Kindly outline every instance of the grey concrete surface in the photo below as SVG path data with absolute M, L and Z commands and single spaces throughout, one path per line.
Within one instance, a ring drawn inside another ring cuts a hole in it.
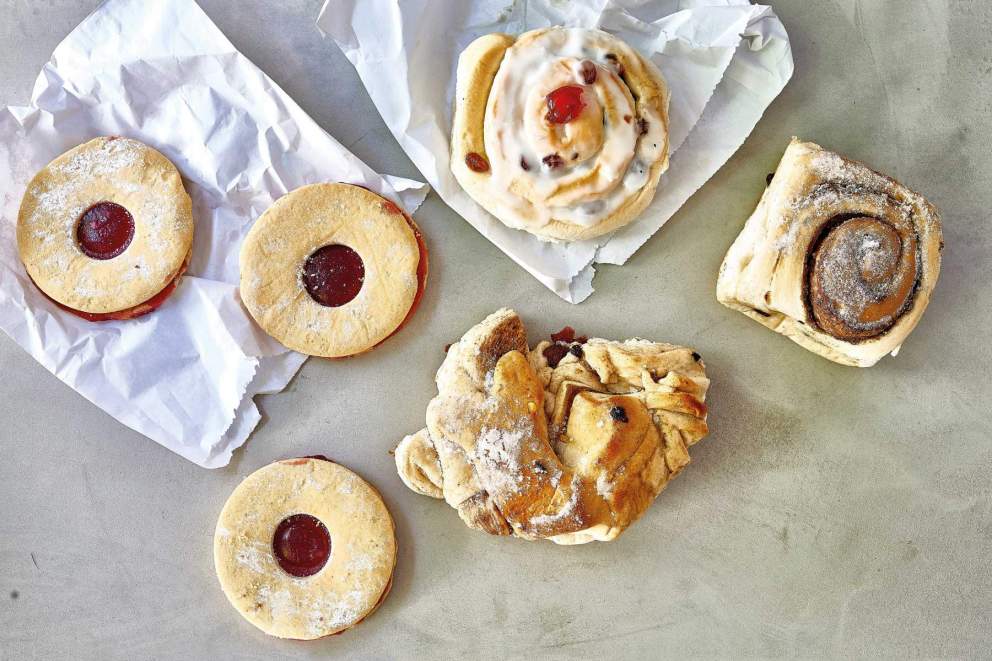
M 116 423 L 41 368 L 4 336 L 0 342 L 0 659 L 548 658 L 779 657 L 989 657 L 992 640 L 992 523 L 989 329 L 992 319 L 989 211 L 992 206 L 992 2 L 929 0 L 774 1 L 793 38 L 797 74 L 740 151 L 625 267 L 601 269 L 592 298 L 576 308 L 555 298 L 432 196 L 417 215 L 432 249 L 432 276 L 424 305 L 409 327 L 377 351 L 346 362 L 310 361 L 284 393 L 260 399 L 266 419 L 228 468 L 212 472 L 198 468 Z M 614 543 L 573 548 L 492 538 L 465 529 L 452 509 L 404 489 L 386 452 L 405 433 L 420 427 L 444 344 L 503 304 L 517 308 L 536 338 L 567 323 L 588 334 L 620 338 L 635 335 L 692 344 L 704 355 L 711 373 L 711 435 L 694 449 L 692 464 L 638 524 Z M 715 302 L 716 269 L 793 134 L 817 141 L 880 168 L 927 195 L 944 213 L 946 248 L 941 278 L 928 313 L 899 356 L 864 371 L 832 365 Z M 269 639 L 242 620 L 222 595 L 213 571 L 211 537 L 217 514 L 239 479 L 275 458 L 324 452 L 375 482 L 396 517 L 401 551 L 393 592 L 379 612 L 344 636 L 306 644 Z M 287 89 L 316 120 L 373 167 L 393 174 L 417 175 L 378 117 L 349 64 L 313 27 L 319 0 L 203 0 L 204 8 L 240 49 Z M 0 0 L 0 102 L 25 104 L 37 72 L 59 40 L 97 4 L 95 0 Z

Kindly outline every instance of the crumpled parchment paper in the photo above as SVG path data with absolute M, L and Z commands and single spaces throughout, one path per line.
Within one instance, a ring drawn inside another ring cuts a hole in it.
M 458 0 L 326 0 L 316 25 L 335 40 L 357 70 L 377 108 L 401 146 L 446 203 L 511 258 L 564 299 L 577 304 L 591 294 L 595 263 L 624 264 L 739 147 L 792 75 L 793 63 L 788 35 L 771 8 L 738 0 Z M 671 88 L 671 166 L 662 178 L 654 202 L 635 222 L 607 236 L 583 242 L 552 243 L 507 227 L 479 206 L 460 187 L 449 169 L 451 116 L 458 54 L 476 37 L 493 32 L 518 33 L 550 25 L 596 27 L 613 33 L 651 57 L 661 69 Z
M 255 219 L 279 196 L 306 183 L 337 181 L 361 184 L 393 199 L 412 212 L 426 196 L 426 186 L 418 182 L 377 175 L 317 125 L 270 78 L 238 52 L 193 0 L 110 0 L 93 13 L 60 43 L 38 77 L 29 106 L 2 108 L 0 118 L 0 328 L 57 377 L 124 424 L 199 465 L 210 468 L 225 466 L 261 418 L 252 396 L 281 391 L 306 359 L 273 341 L 252 322 L 237 297 L 238 257 L 241 241 Z M 18 256 L 15 233 L 18 208 L 26 184 L 36 172 L 65 150 L 99 135 L 124 135 L 150 144 L 177 164 L 192 199 L 196 227 L 191 267 L 174 294 L 160 309 L 134 321 L 90 323 L 60 310 L 32 286 Z

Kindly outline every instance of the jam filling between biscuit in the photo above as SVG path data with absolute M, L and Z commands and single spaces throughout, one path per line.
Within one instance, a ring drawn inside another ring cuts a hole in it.
M 319 519 L 308 514 L 294 514 L 282 520 L 277 527 L 273 537 L 272 545 L 275 558 L 282 569 L 291 575 L 297 577 L 307 577 L 315 574 L 323 568 L 330 556 L 331 546 L 331 539 L 326 527 Z
M 107 201 L 102 201 L 91 206 L 82 214 L 77 226 L 77 241 L 82 252 L 92 259 L 106 260 L 116 257 L 125 251 L 133 239 L 135 226 L 131 213 L 121 205 Z
M 327 307 L 339 307 L 353 300 L 360 292 L 364 283 L 365 273 L 364 264 L 358 253 L 349 247 L 337 243 L 320 248 L 308 257 L 304 265 L 302 278 L 305 289 L 316 302 Z

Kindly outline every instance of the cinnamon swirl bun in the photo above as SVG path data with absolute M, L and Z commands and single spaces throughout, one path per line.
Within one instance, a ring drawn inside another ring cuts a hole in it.
M 921 318 L 938 278 L 942 243 L 939 213 L 921 196 L 892 179 L 813 144 L 793 139 L 758 206 L 727 253 L 718 278 L 717 297 L 722 304 L 740 311 L 816 353 L 840 364 L 868 367 L 890 352 L 893 356 Z
M 503 34 L 487 34 L 468 45 L 458 61 L 451 164 L 453 174 L 470 197 L 505 224 L 550 240 L 579 240 L 593 238 L 617 229 L 635 219 L 652 200 L 661 175 L 668 167 L 668 113 L 669 91 L 660 72 L 648 59 L 614 36 L 598 30 L 556 27 L 532 30 L 516 38 Z

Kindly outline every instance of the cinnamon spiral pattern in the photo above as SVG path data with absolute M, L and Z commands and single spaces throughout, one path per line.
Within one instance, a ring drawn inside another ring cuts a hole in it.
M 924 198 L 887 177 L 812 144 L 792 140 L 758 207 L 723 260 L 716 295 L 724 305 L 737 309 L 813 351 L 844 365 L 871 366 L 887 353 L 895 353 L 921 317 L 938 277 L 942 244 L 939 214 Z
M 469 45 L 459 58 L 452 142 L 452 172 L 469 195 L 506 225 L 552 240 L 579 240 L 597 237 L 632 221 L 652 201 L 660 176 L 668 166 L 668 89 L 660 72 L 650 61 L 610 34 L 596 30 L 554 27 L 526 32 L 516 39 L 504 34 L 485 35 Z
M 913 228 L 898 228 L 878 218 L 860 216 L 839 221 L 822 234 L 815 248 L 811 251 L 807 271 L 807 303 L 817 326 L 836 338 L 852 341 L 868 339 L 888 330 L 909 305 L 918 279 L 918 242 Z

